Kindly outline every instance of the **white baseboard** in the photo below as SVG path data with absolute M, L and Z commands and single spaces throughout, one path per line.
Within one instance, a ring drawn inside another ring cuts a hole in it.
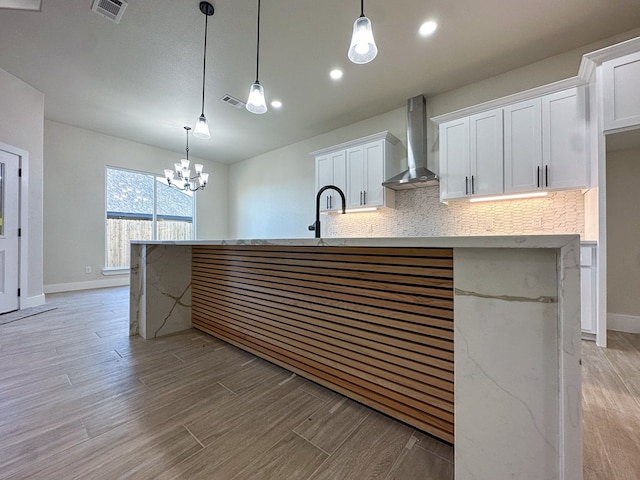
M 44 285 L 44 290 L 45 294 L 84 290 L 129 285 L 130 280 L 129 275 L 125 277 L 116 277 L 83 282 L 75 282 L 55 284 Z
M 30 308 L 39 306 L 45 304 L 45 297 L 44 293 L 39 295 L 28 297 L 21 299 L 20 305 L 20 309 Z
M 635 316 L 618 314 L 608 313 L 607 316 L 607 329 L 612 330 L 630 333 L 636 333 L 640 334 L 640 316 Z

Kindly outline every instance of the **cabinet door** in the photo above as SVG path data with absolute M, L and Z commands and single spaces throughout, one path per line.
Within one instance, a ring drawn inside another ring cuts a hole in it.
M 504 193 L 523 192 L 530 192 L 542 188 L 541 180 L 542 176 L 542 136 L 541 113 L 541 98 L 531 100 L 504 107 L 504 189 Z
M 544 188 L 555 189 L 584 188 L 588 183 L 587 127 L 586 110 L 586 90 L 582 88 L 575 88 L 542 97 L 543 160 L 543 177 L 541 181 Z
M 494 195 L 504 193 L 503 178 L 504 165 L 503 158 L 503 113 L 501 108 L 470 116 L 470 173 L 469 190 L 471 195 Z
M 588 333 L 596 333 L 594 320 L 595 316 L 594 305 L 593 299 L 595 294 L 593 290 L 592 275 L 592 269 L 588 267 L 581 267 L 581 331 Z
M 346 153 L 347 171 L 347 208 L 357 208 L 363 205 L 365 163 L 364 154 L 364 150 L 363 146 L 360 146 L 347 149 Z
M 345 164 L 346 155 L 344 150 L 316 158 L 316 192 L 325 185 L 335 185 L 344 192 L 346 187 L 346 162 Z M 320 207 L 321 211 L 329 211 L 341 209 L 341 200 L 338 193 L 333 190 L 328 190 L 322 193 L 320 201 Z
M 469 167 L 469 116 L 461 119 L 441 124 L 439 128 L 440 156 L 439 164 L 440 182 L 440 197 L 441 201 L 466 197 L 469 193 L 468 187 Z
M 384 206 L 384 188 L 381 183 L 385 180 L 385 163 L 384 140 L 379 140 L 363 146 L 364 160 L 364 170 L 363 205 L 370 207 L 375 207 Z
M 640 52 L 613 59 L 603 63 L 603 105 L 604 131 L 634 126 L 640 126 L 640 81 Z
M 318 192 L 323 186 L 332 184 L 333 180 L 333 166 L 331 156 L 328 155 L 316 158 L 316 192 Z M 326 191 L 321 195 L 320 202 L 320 207 L 321 211 L 325 211 L 329 210 L 329 198 L 330 192 Z
M 597 280 L 597 268 L 595 258 L 596 247 L 581 247 L 581 328 L 583 332 L 594 334 L 596 333 L 597 304 L 596 300 Z

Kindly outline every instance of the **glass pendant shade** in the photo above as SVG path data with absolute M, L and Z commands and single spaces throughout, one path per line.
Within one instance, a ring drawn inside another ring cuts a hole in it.
M 206 117 L 202 114 L 198 119 L 194 129 L 193 135 L 198 138 L 206 139 L 210 139 L 210 134 L 208 125 Z
M 250 91 L 247 103 L 246 104 L 246 109 L 250 112 L 256 114 L 263 114 L 267 112 L 267 108 L 264 94 L 264 90 L 262 86 L 258 81 L 250 87 Z
M 361 15 L 354 23 L 352 39 L 348 53 L 348 57 L 353 63 L 360 64 L 364 64 L 373 60 L 376 56 L 378 52 L 373 35 L 371 23 L 367 17 Z

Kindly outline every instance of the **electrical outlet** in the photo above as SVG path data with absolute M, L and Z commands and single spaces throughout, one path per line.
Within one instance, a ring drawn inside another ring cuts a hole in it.
M 85 266 L 85 274 L 91 274 L 92 272 L 92 267 L 90 266 Z
M 542 217 L 534 217 L 533 220 L 532 225 L 533 227 L 538 229 L 542 228 Z

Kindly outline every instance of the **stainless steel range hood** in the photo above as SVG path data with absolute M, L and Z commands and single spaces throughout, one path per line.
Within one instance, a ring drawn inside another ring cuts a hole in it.
M 426 113 L 426 102 L 423 95 L 419 95 L 408 100 L 407 123 L 407 145 L 408 169 L 382 183 L 383 186 L 396 190 L 400 190 L 432 186 L 438 184 L 438 176 L 427 168 L 427 158 Z

